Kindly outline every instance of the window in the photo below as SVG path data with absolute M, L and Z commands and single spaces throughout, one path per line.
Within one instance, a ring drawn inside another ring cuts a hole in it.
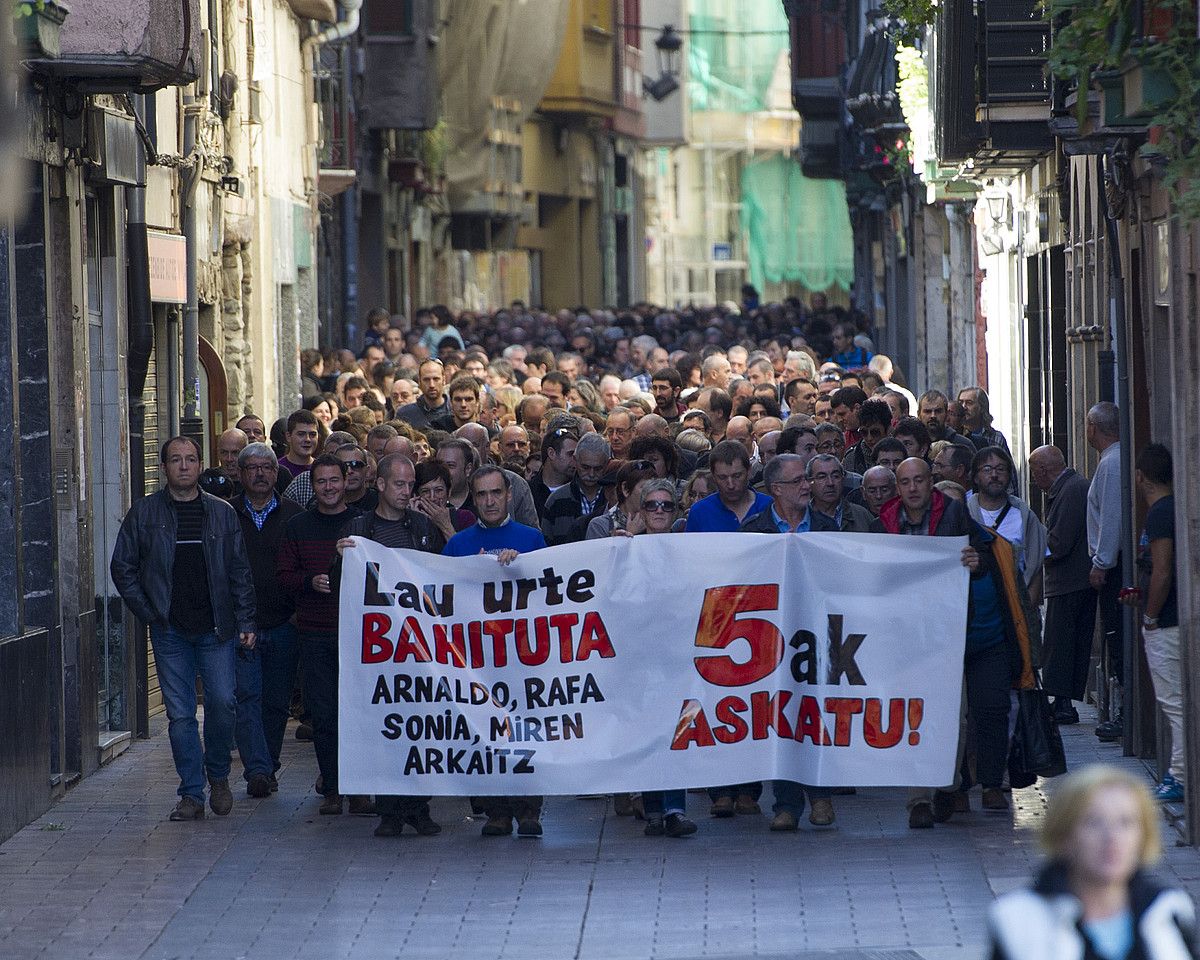
M 366 0 L 364 7 L 364 25 L 368 36 L 410 36 L 413 32 L 413 0 Z

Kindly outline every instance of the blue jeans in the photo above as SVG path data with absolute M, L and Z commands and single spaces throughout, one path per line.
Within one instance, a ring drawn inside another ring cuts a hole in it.
M 809 802 L 814 802 L 819 799 L 829 799 L 832 795 L 832 788 L 807 786 L 791 781 L 777 780 L 772 782 L 775 801 L 772 809 L 772 813 L 788 812 L 799 819 L 805 808 L 806 795 Z
M 174 762 L 181 781 L 178 793 L 203 803 L 205 774 L 210 781 L 227 779 L 230 771 L 230 751 L 233 743 L 236 711 L 236 641 L 220 641 L 214 633 L 188 634 L 167 625 L 151 626 L 151 639 L 157 672 L 169 721 L 169 736 Z M 197 704 L 195 681 L 198 673 L 205 690 L 204 743 L 202 747 L 196 718 Z
M 279 769 L 282 745 L 289 717 L 299 658 L 299 643 L 297 630 L 293 624 L 285 623 L 276 627 L 259 631 L 255 645 L 260 655 L 262 695 L 262 727 L 271 762 L 269 774 Z
M 264 734 L 262 693 L 263 677 L 261 653 L 256 649 L 238 649 L 236 655 L 236 696 L 237 700 L 235 738 L 237 747 L 243 766 L 243 777 L 247 780 L 256 775 L 268 776 L 274 771 Z
M 655 818 L 673 814 L 686 814 L 686 792 L 682 790 L 667 790 L 665 791 L 642 791 L 643 808 L 648 818 Z

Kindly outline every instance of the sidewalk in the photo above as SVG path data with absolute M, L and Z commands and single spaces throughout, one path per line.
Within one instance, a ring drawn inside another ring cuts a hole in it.
M 1031 837 L 1046 800 L 1038 787 L 1014 793 L 1014 810 L 1002 815 L 976 811 L 930 831 L 907 830 L 903 790 L 869 790 L 836 799 L 837 829 L 774 835 L 767 832 L 769 816 L 712 822 L 704 796 L 688 796 L 700 833 L 685 841 L 643 838 L 640 822 L 615 817 L 602 799 L 551 798 L 547 805 L 543 840 L 483 839 L 464 799 L 435 800 L 434 815 L 446 828 L 439 838 L 373 839 L 374 818 L 318 817 L 312 745 L 294 742 L 289 733 L 278 795 L 250 801 L 238 787 L 232 815 L 189 824 L 166 822 L 177 784 L 165 733 L 135 745 L 113 764 L 83 782 L 42 818 L 0 846 L 0 957 L 114 960 L 234 960 L 309 960 L 404 958 L 408 960 L 621 960 L 625 958 L 789 958 L 833 960 L 974 960 L 982 955 L 984 913 L 994 896 L 1025 882 L 1039 860 Z M 1114 747 L 1097 743 L 1088 723 L 1063 729 L 1072 766 L 1103 760 L 1144 769 Z M 1168 829 L 1165 875 L 1200 895 L 1200 857 Z

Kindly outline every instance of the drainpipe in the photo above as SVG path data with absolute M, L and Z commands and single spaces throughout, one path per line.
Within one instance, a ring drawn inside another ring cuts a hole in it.
M 360 27 L 360 12 L 363 0 L 340 0 L 339 5 L 342 15 L 340 21 L 304 39 L 302 43 L 302 63 L 307 67 L 308 83 L 308 102 L 314 106 L 309 112 L 309 138 L 311 150 L 313 189 L 312 194 L 315 199 L 320 166 L 319 154 L 320 148 L 319 109 L 316 105 L 316 75 L 320 47 L 327 43 L 341 41 L 354 35 Z M 349 298 L 349 291 L 356 286 L 356 258 L 353 265 L 349 259 L 349 248 L 354 247 L 354 256 L 357 257 L 356 245 L 357 235 L 350 238 L 354 199 L 358 192 L 353 187 L 339 198 L 342 209 L 342 241 L 345 259 L 343 289 Z M 350 310 L 343 322 L 353 326 L 356 313 Z
M 1122 584 L 1135 583 L 1133 548 L 1133 519 L 1129 493 L 1133 490 L 1132 464 L 1132 415 L 1129 385 L 1129 368 L 1125 292 L 1117 218 L 1108 203 L 1107 192 L 1102 186 L 1098 193 L 1106 225 L 1106 236 L 1110 263 L 1109 320 L 1116 372 L 1116 401 L 1119 412 L 1119 437 L 1121 449 L 1121 565 Z M 1133 607 L 1122 605 L 1123 635 L 1124 686 L 1121 707 L 1124 718 L 1123 744 L 1125 756 L 1138 755 L 1143 744 L 1134 742 L 1139 726 L 1137 718 L 1140 697 L 1136 697 L 1138 666 L 1136 643 L 1138 627 Z M 1100 369 L 1111 376 L 1112 362 L 1106 363 L 1102 356 Z M 1111 167 L 1114 158 L 1109 154 L 1104 159 L 1105 168 Z M 1102 394 L 1112 388 L 1102 382 Z M 1118 182 L 1114 173 L 1113 182 Z
M 197 125 L 201 104 L 194 95 L 194 86 L 188 85 L 183 98 L 183 153 L 193 164 L 187 170 L 183 196 L 183 230 L 186 242 L 186 302 L 183 312 L 182 335 L 182 369 L 183 411 L 180 421 L 180 434 L 191 437 L 200 445 L 203 461 L 204 441 L 204 427 L 198 412 L 199 378 L 198 339 L 198 289 L 197 278 L 199 251 L 196 197 L 202 178 L 203 160 L 197 150 Z
M 145 211 L 145 148 L 139 138 L 137 150 L 138 185 L 125 188 L 127 276 L 126 280 L 128 341 L 127 364 L 129 445 L 129 470 L 131 499 L 140 499 L 146 493 L 145 404 L 144 392 L 149 363 L 154 347 L 154 331 L 149 276 L 147 229 Z M 148 657 L 143 624 L 127 624 L 127 649 L 131 651 L 132 686 L 136 693 L 128 718 L 135 737 L 143 738 L 150 735 L 146 696 L 148 688 Z M 144 95 L 132 97 L 133 108 L 139 121 L 145 117 Z

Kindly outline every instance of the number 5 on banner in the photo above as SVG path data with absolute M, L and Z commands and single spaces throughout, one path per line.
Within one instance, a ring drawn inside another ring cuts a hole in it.
M 785 650 L 783 634 L 769 621 L 755 617 L 736 618 L 738 614 L 761 611 L 773 611 L 778 608 L 779 588 L 777 584 L 715 586 L 706 590 L 695 639 L 696 647 L 723 649 L 742 638 L 749 643 L 751 654 L 747 661 L 739 663 L 727 655 L 694 657 L 696 669 L 707 682 L 724 687 L 738 687 L 754 683 L 770 675 L 781 663 Z

